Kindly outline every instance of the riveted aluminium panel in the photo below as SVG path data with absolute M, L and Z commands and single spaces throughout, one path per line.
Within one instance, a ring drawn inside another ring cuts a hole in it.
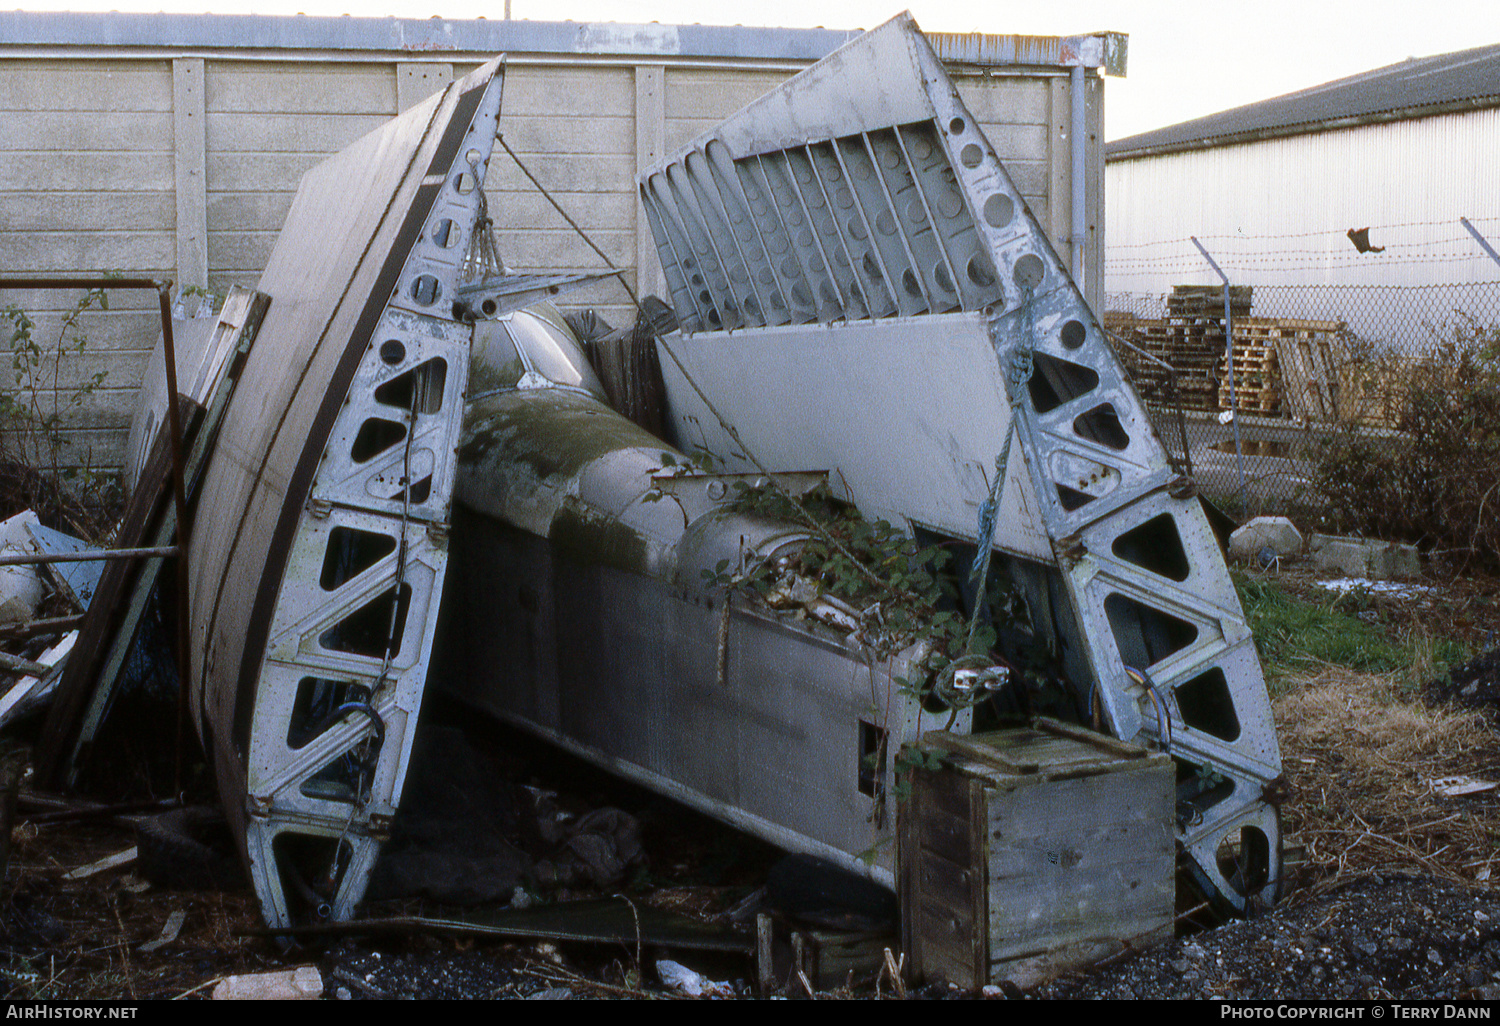
M 907 520 L 956 536 L 973 535 L 979 511 L 994 485 L 995 465 L 1012 418 L 1002 376 L 982 313 L 941 318 L 892 318 L 849 332 L 808 325 L 662 341 L 672 352 L 660 360 L 671 419 L 681 449 L 721 454 L 732 471 L 755 471 L 742 446 L 771 471 L 826 470 L 834 490 L 845 493 L 867 516 L 899 524 Z M 1005 503 L 1019 514 L 997 522 L 995 544 L 1008 552 L 1050 562 L 1051 546 L 1037 516 L 1038 504 L 1018 446 L 1009 453 Z M 739 431 L 739 441 L 732 439 L 685 378 L 684 373 L 713 398 L 714 409 Z
M 256 349 L 246 366 L 207 476 L 193 547 L 191 594 L 194 615 L 192 703 L 231 823 L 245 846 L 264 916 L 274 926 L 308 914 L 352 915 L 400 795 L 426 671 L 444 567 L 453 460 L 466 377 L 469 331 L 452 313 L 499 116 L 501 73 L 496 59 L 306 173 L 259 288 L 273 299 Z
M 881 331 L 896 318 L 927 322 L 939 338 L 961 317 L 978 316 L 987 330 L 1009 419 L 1036 502 L 1024 508 L 1008 487 L 998 517 L 1045 535 L 1077 622 L 1091 680 L 1074 680 L 1082 699 L 1098 696 L 1111 730 L 1120 738 L 1166 744 L 1189 768 L 1226 783 L 1205 788 L 1181 823 L 1181 839 L 1214 890 L 1232 905 L 1275 893 L 1280 866 L 1270 865 L 1263 886 L 1238 887 L 1219 870 L 1213 852 L 1232 831 L 1251 826 L 1278 848 L 1273 810 L 1265 804 L 1266 786 L 1280 775 L 1280 762 L 1261 670 L 1220 552 L 1189 482 L 1177 477 L 1077 287 L 915 23 L 904 14 L 852 42 L 640 176 L 640 193 L 683 329 L 664 354 L 706 349 L 683 364 L 740 359 L 742 373 L 704 390 L 725 435 L 768 440 L 780 436 L 785 407 L 752 396 L 786 389 L 786 375 L 826 372 L 825 348 L 853 350 L 872 339 L 864 377 L 879 376 Z M 923 389 L 863 391 L 853 376 L 840 401 L 827 402 L 805 443 L 834 462 L 849 457 L 836 426 L 879 396 L 889 424 L 887 480 L 923 481 L 944 428 L 998 402 L 989 394 L 936 406 Z M 903 495 L 889 486 L 872 504 L 883 511 L 960 505 L 967 496 Z M 982 464 L 1002 448 L 1004 433 L 956 458 Z M 959 386 L 996 391 L 995 376 L 980 376 Z M 920 433 L 901 430 L 918 416 L 931 420 Z M 799 337 L 785 326 L 809 325 Z

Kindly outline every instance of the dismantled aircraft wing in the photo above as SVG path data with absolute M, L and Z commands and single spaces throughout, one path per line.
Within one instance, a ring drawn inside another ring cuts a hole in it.
M 265 919 L 274 927 L 311 915 L 350 916 L 400 797 L 422 692 L 445 567 L 454 454 L 463 408 L 471 330 L 461 296 L 500 107 L 502 76 L 498 58 L 306 173 L 259 287 L 271 302 L 230 406 L 203 488 L 191 555 L 192 707 L 233 827 L 244 843 Z
M 1177 833 L 1200 887 L 1222 907 L 1275 897 L 1280 881 L 1280 835 L 1274 793 L 1281 763 L 1260 664 L 1223 558 L 1192 485 L 1175 473 L 1092 313 L 916 24 L 905 14 L 847 45 L 643 175 L 640 190 L 683 331 L 661 341 L 668 404 L 680 447 L 714 452 L 730 470 L 827 470 L 865 514 L 987 547 L 1026 593 L 1033 616 L 1048 608 L 1078 709 L 1097 711 L 1118 738 L 1159 743 L 1178 760 Z M 998 507 L 993 533 L 979 525 L 986 503 Z

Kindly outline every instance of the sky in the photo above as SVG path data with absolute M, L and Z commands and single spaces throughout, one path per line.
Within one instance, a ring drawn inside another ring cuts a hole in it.
M 1127 78 L 1109 79 L 1106 88 L 1106 138 L 1112 140 L 1312 86 L 1407 59 L 1500 43 L 1500 4 L 1492 0 L 1431 0 L 1423 5 L 1404 0 L 1255 0 L 1249 3 L 1160 0 L 1042 0 L 1025 4 L 1002 0 L 906 0 L 919 25 L 932 31 L 1070 35 L 1109 30 L 1130 35 Z M 515 19 L 765 25 L 844 29 L 873 27 L 901 10 L 901 0 L 882 5 L 866 0 L 508 0 Z M 298 0 L 26 0 L 21 10 L 168 11 L 178 13 L 341 15 L 499 19 L 505 16 L 505 0 Z

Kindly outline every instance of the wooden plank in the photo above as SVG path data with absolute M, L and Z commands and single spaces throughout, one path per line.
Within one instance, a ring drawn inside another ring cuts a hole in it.
M 107 563 L 84 621 L 74 653 L 66 665 L 44 727 L 37 752 L 36 776 L 46 787 L 63 787 L 71 776 L 71 750 L 80 719 L 92 699 L 96 676 L 109 657 L 109 648 L 127 620 L 132 634 L 146 596 L 135 586 L 144 564 L 160 562 L 116 560 Z M 122 547 L 138 547 L 156 540 L 156 527 L 165 508 L 164 489 L 138 488 L 127 505 L 117 540 Z M 170 473 L 170 453 L 164 426 L 153 445 L 142 479 L 165 483 Z M 191 414 L 192 404 L 184 402 L 181 413 Z
M 1338 416 L 1337 404 L 1339 367 L 1345 362 L 1343 347 L 1336 338 L 1326 335 L 1317 335 L 1307 332 L 1305 337 L 1281 338 L 1276 341 L 1276 348 L 1283 384 L 1293 413 L 1305 421 L 1334 422 Z
M 62 879 L 69 881 L 81 880 L 111 870 L 133 864 L 136 860 L 138 855 L 137 847 L 132 847 L 103 858 L 93 863 L 64 873 Z
M 38 760 L 38 776 L 70 784 L 79 770 L 81 755 L 101 725 L 147 600 L 157 584 L 163 564 L 155 559 L 140 563 L 111 560 L 96 592 L 80 634 L 80 644 L 91 635 L 90 659 L 80 661 L 76 671 L 71 658 L 47 723 L 42 756 Z M 179 395 L 178 399 L 193 416 L 184 418 L 184 490 L 191 502 L 216 441 L 221 422 L 270 300 L 260 293 L 248 292 L 229 299 L 216 332 L 215 347 L 229 346 L 235 351 L 206 410 Z M 177 532 L 176 512 L 169 499 L 170 458 L 167 452 L 164 423 L 129 503 L 118 543 L 125 547 L 165 545 L 173 541 Z M 108 579 L 111 599 L 101 601 Z M 63 703 L 63 684 L 69 687 L 67 704 Z M 244 306 L 230 311 L 230 301 Z M 125 568 L 111 575 L 111 568 Z
M 945 731 L 931 731 L 922 737 L 922 745 L 929 749 L 940 749 L 1013 774 L 1035 774 L 1040 768 L 1036 762 L 1028 759 L 1016 759 L 1010 753 L 972 736 L 952 734 Z
M 1143 758 L 1149 754 L 1148 750 L 1110 736 L 1050 717 L 1038 716 L 1033 721 L 1033 725 L 1039 729 L 1055 735 L 1077 740 L 1124 759 L 1134 759 Z
M 988 921 L 991 959 L 998 961 L 1097 937 L 1131 938 L 1171 922 L 1174 896 L 1175 844 L 1172 828 L 1172 767 L 1169 761 L 1156 760 L 1154 766 L 1136 762 L 1121 765 L 1138 768 L 991 794 L 988 833 L 991 840 Z

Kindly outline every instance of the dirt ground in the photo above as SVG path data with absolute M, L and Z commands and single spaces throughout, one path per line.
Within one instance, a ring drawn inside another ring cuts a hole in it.
M 1285 898 L 1274 908 L 1248 920 L 1205 928 L 1185 920 L 1174 940 L 1053 981 L 1024 996 L 1009 987 L 971 996 L 935 982 L 906 991 L 907 997 L 1500 999 L 1500 895 L 1492 869 L 1500 855 L 1500 761 L 1495 736 L 1500 709 L 1500 585 L 1473 579 L 1403 596 L 1372 596 L 1361 599 L 1382 622 L 1455 636 L 1488 655 L 1421 689 L 1396 675 L 1359 674 L 1318 666 L 1279 690 L 1274 706 L 1291 795 L 1283 810 L 1289 869 Z M 265 936 L 248 886 L 186 891 L 148 884 L 130 864 L 70 881 L 66 873 L 131 847 L 135 836 L 126 818 L 58 820 L 56 811 L 36 802 L 22 805 L 0 905 L 0 993 L 12 998 L 205 998 L 224 976 L 302 965 L 318 966 L 329 999 L 684 997 L 663 984 L 656 965 L 669 957 L 725 984 L 723 996 L 753 996 L 753 962 L 746 956 L 671 950 L 650 945 L 519 941 L 427 934 L 318 937 L 286 951 Z M 495 769 L 522 784 L 554 790 L 563 807 L 619 806 L 638 818 L 648 861 L 616 890 L 638 910 L 649 905 L 724 924 L 737 906 L 743 913 L 780 855 L 769 847 L 566 759 L 512 738 Z M 893 997 L 899 988 L 871 964 L 817 997 Z M 1319 595 L 1313 576 L 1293 566 L 1277 570 L 1279 583 L 1300 594 Z M 581 887 L 548 894 L 558 901 L 601 896 Z M 172 940 L 150 949 L 179 911 L 182 925 Z M 423 910 L 407 901 L 375 909 L 385 915 Z M 789 996 L 807 996 L 793 976 Z

